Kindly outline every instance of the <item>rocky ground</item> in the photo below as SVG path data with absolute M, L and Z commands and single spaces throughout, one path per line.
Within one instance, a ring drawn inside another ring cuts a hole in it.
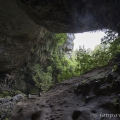
M 113 66 L 108 66 L 110 67 L 103 67 L 96 69 L 93 70 L 79 77 L 74 78 L 57 84 L 50 89 L 47 93 L 43 94 L 42 95 L 41 97 L 37 97 L 33 99 L 25 99 L 17 103 L 10 115 L 9 120 L 110 120 L 108 119 L 114 120 L 118 120 L 120 119 L 119 114 L 120 116 L 120 88 L 119 90 L 120 84 L 120 76 L 118 72 L 113 72 Z
M 0 98 L 0 120 L 6 120 L 6 119 L 8 115 L 13 109 L 14 106 L 19 100 L 24 99 L 24 95 L 20 94 L 18 95 L 17 95 L 13 97 L 4 98 Z

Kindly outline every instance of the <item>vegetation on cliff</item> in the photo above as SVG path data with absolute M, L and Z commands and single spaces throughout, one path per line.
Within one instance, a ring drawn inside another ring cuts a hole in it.
M 36 88 L 42 88 L 44 92 L 45 91 L 49 89 L 49 87 L 57 83 L 73 77 L 75 76 L 79 76 L 84 73 L 94 68 L 97 68 L 108 64 L 110 60 L 111 59 L 118 53 L 120 52 L 120 39 L 116 36 L 112 36 L 116 34 L 112 32 L 106 32 L 107 36 L 108 37 L 103 38 L 101 44 L 96 46 L 94 50 L 93 51 L 89 49 L 86 50 L 85 48 L 80 46 L 79 50 L 73 51 L 69 58 L 66 54 L 65 47 L 64 45 L 67 38 L 66 34 L 55 34 L 50 32 L 46 32 L 46 37 L 44 41 L 45 43 L 41 45 L 37 45 L 37 47 L 33 47 L 31 51 L 31 55 L 29 56 L 28 60 L 25 65 L 21 70 L 20 75 L 19 79 L 25 81 L 27 88 L 26 93 L 32 92 L 33 93 L 37 91 Z M 28 85 L 27 84 L 32 84 L 30 85 L 36 86 L 34 90 Z
M 109 31 L 106 32 L 107 36 L 103 38 L 101 44 L 96 46 L 94 50 L 86 49 L 80 45 L 79 50 L 71 51 L 73 52 L 69 55 L 66 54 L 65 44 L 67 39 L 67 35 L 64 33 L 58 34 L 52 33 L 47 31 L 46 33 L 45 31 L 45 38 L 39 44 L 37 43 L 31 50 L 31 54 L 29 55 L 27 60 L 25 64 L 18 70 L 16 72 L 13 78 L 14 80 L 14 84 L 11 88 L 15 90 L 13 91 L 17 91 L 19 90 L 27 94 L 32 93 L 38 93 L 38 89 L 42 89 L 43 91 L 47 91 L 51 86 L 57 83 L 68 79 L 76 76 L 80 76 L 82 74 L 91 70 L 92 69 L 107 65 L 112 58 L 120 52 L 120 38 L 118 37 L 117 37 L 116 33 Z

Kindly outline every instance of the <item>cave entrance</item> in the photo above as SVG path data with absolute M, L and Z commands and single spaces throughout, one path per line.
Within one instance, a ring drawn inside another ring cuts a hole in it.
M 74 50 L 79 49 L 79 46 L 83 47 L 83 45 L 85 49 L 89 49 L 94 50 L 95 47 L 101 43 L 101 38 L 102 38 L 106 35 L 105 32 L 106 31 L 99 31 L 101 30 L 97 31 L 87 32 L 81 33 L 77 33 L 75 34 L 74 45 Z

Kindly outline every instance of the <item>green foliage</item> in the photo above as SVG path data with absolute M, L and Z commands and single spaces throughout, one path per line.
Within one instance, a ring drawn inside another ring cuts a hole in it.
M 114 72 L 118 69 L 118 65 L 114 65 L 112 71 L 113 72 Z
M 55 34 L 55 37 L 57 42 L 57 46 L 61 46 L 64 45 L 65 42 L 67 38 L 66 34 L 62 33 L 58 33 L 60 34 Z
M 114 31 L 108 29 L 108 30 L 105 31 L 105 35 L 106 34 L 101 40 L 102 43 L 106 44 L 110 43 L 111 44 L 114 40 L 118 38 L 118 33 L 117 33 Z
M 76 55 L 76 60 L 78 63 L 78 68 L 76 68 L 76 71 L 80 72 L 80 74 L 82 74 L 94 68 L 100 67 L 108 64 L 108 63 L 113 57 L 119 53 L 120 53 L 120 38 L 118 38 L 115 34 L 114 36 L 112 32 L 112 38 L 110 35 L 107 37 L 108 41 L 105 37 L 106 42 L 105 40 L 105 43 L 102 42 L 101 44 L 96 46 L 93 51 L 87 50 L 83 47 L 85 46 L 79 48 L 79 50 L 75 51 L 74 55 L 75 53 Z M 110 40 L 110 38 L 113 39 L 114 37 L 114 40 Z
M 112 43 L 111 41 L 111 45 L 109 49 L 109 54 L 110 52 L 112 57 L 113 57 L 119 53 L 120 53 L 120 38 L 115 39 Z
M 15 93 L 18 94 L 23 94 L 20 90 L 16 90 Z
M 32 68 L 33 72 L 32 77 L 35 82 L 37 87 L 39 88 L 43 87 L 41 88 L 45 91 L 49 89 L 49 88 L 52 84 L 51 78 L 52 79 L 50 71 L 51 71 L 50 68 L 51 67 L 48 67 L 48 71 L 47 72 L 43 72 L 41 69 L 40 65 L 38 64 L 37 64 Z
M 77 65 L 77 63 L 74 58 L 70 59 L 66 57 L 63 57 L 61 60 L 61 73 L 58 75 L 57 80 L 58 78 L 58 82 L 60 82 L 64 80 L 66 80 L 75 76 L 77 76 L 77 73 L 75 72 Z
M 1 91 L 0 94 L 0 98 L 5 97 L 12 96 L 14 94 L 9 91 L 5 90 L 3 91 Z
M 50 57 L 47 57 L 47 64 L 43 66 L 39 66 L 39 65 L 37 62 L 32 69 L 33 69 L 34 73 L 32 76 L 33 80 L 36 82 L 36 86 L 39 88 L 40 87 L 45 88 L 46 91 L 53 83 L 59 82 L 58 81 L 58 76 L 63 70 L 62 71 L 63 65 L 62 67 L 63 62 L 62 64 L 63 61 L 61 60 L 64 55 L 64 45 L 67 39 L 67 35 L 63 33 L 58 34 L 54 34 L 50 33 L 51 34 L 48 34 L 46 38 L 48 39 L 48 38 L 48 37 L 52 37 L 52 41 L 51 39 L 50 42 L 48 40 L 46 41 L 50 44 L 48 46 L 50 49 L 49 53 Z M 41 49 L 40 47 L 39 49 Z
M 29 56 L 27 63 L 24 67 L 22 72 L 21 79 L 23 79 L 26 83 L 27 87 L 27 83 L 32 84 L 32 85 L 38 87 L 36 88 L 41 88 L 41 86 L 44 91 L 48 91 L 49 87 L 58 82 L 60 82 L 73 77 L 78 76 L 94 68 L 100 67 L 108 64 L 109 60 L 113 58 L 115 54 L 119 53 L 120 51 L 120 38 L 118 38 L 115 32 L 108 31 L 106 32 L 107 36 L 102 39 L 102 43 L 99 45 L 97 45 L 93 51 L 89 49 L 85 50 L 84 46 L 79 48 L 80 49 L 72 52 L 71 56 L 67 57 L 65 51 L 65 45 L 64 45 L 67 39 L 67 38 L 66 34 L 62 33 L 61 34 L 57 34 L 49 32 L 46 32 L 45 37 L 43 43 L 45 44 L 38 44 L 32 48 L 31 52 L 31 56 Z M 35 92 L 37 90 L 33 89 L 31 91 Z
M 59 63 L 60 57 L 62 57 L 64 53 L 64 44 L 67 39 L 67 35 L 64 33 L 58 34 L 52 33 L 48 31 L 44 34 L 44 38 L 41 45 L 41 40 L 40 39 L 40 44 L 37 44 L 31 49 L 31 53 L 28 57 L 27 61 L 23 68 L 21 68 L 18 74 L 19 74 L 17 79 L 20 79 L 17 81 L 25 81 L 25 84 L 26 88 L 25 93 L 28 94 L 32 92 L 32 93 L 36 92 L 37 89 L 42 87 L 43 91 L 45 91 L 49 89 L 49 87 L 55 83 L 54 80 L 57 81 L 57 76 L 60 72 L 61 74 L 61 64 Z M 32 86 L 34 87 L 30 87 L 30 85 Z M 51 61 L 52 63 L 52 64 L 50 63 Z
M 78 51 L 76 51 L 76 60 L 78 63 L 78 68 L 77 69 L 80 73 L 81 74 L 82 74 L 88 70 L 90 70 L 92 68 L 91 65 L 93 61 L 93 59 L 90 55 L 88 50 L 87 50 L 83 47 L 84 48 L 80 47 Z
M 1 93 L 0 96 L 0 98 L 3 98 L 4 97 Z

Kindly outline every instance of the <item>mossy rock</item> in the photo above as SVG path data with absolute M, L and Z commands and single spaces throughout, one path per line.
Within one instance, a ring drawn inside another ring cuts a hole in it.
M 114 65 L 112 71 L 112 72 L 116 72 L 118 69 L 118 65 Z
M 11 91 L 8 91 L 4 90 L 6 91 L 1 91 L 0 93 L 0 97 L 3 97 L 12 96 L 13 93 L 9 92 Z
M 0 98 L 3 98 L 3 96 L 4 95 L 0 94 Z

